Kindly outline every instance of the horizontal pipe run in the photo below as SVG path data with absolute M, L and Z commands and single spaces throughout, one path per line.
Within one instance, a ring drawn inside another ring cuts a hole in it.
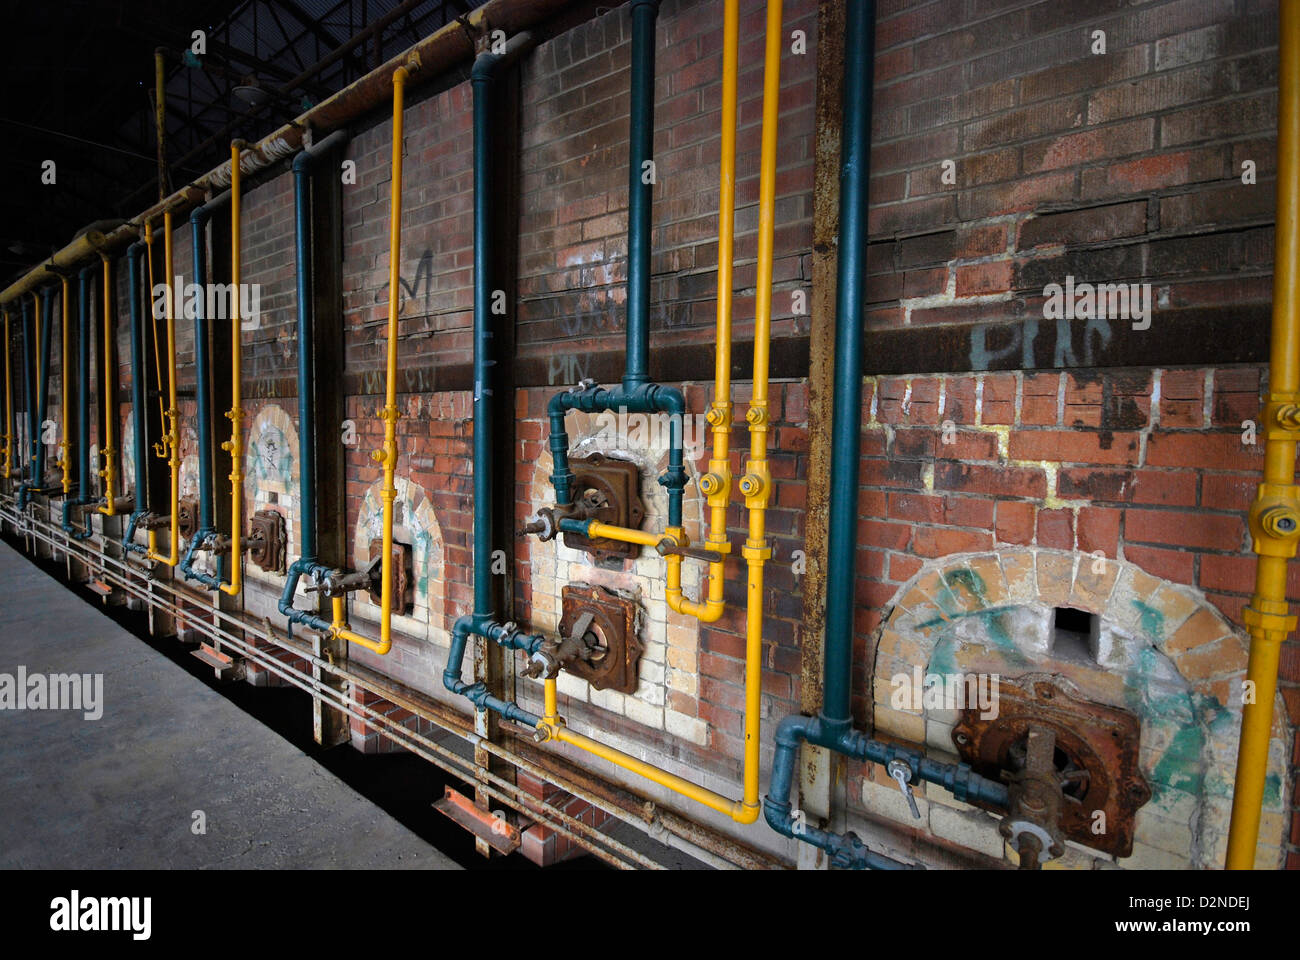
M 1007 785 L 982 777 L 964 763 L 953 764 L 932 760 L 914 749 L 873 739 L 857 731 L 813 717 L 791 715 L 783 719 L 777 728 L 769 794 L 764 800 L 764 814 L 769 825 L 779 833 L 819 847 L 829 853 L 833 865 L 845 869 L 905 869 L 907 865 L 872 851 L 853 833 L 837 834 L 821 830 L 795 818 L 790 798 L 798 752 L 802 744 L 807 743 L 833 750 L 851 758 L 886 765 L 895 760 L 904 762 L 910 771 L 910 782 L 924 781 L 946 788 L 958 801 L 988 804 L 1004 811 L 1009 806 Z
M 254 636 L 294 653 L 327 673 L 405 707 L 443 730 L 477 744 L 489 754 L 604 810 L 615 818 L 716 867 L 770 868 L 778 865 L 774 859 L 732 842 L 722 843 L 699 825 L 612 783 L 594 791 L 573 778 L 577 774 L 563 769 L 573 765 L 552 753 L 549 757 L 533 748 L 531 740 L 520 741 L 515 748 L 476 737 L 468 718 L 433 703 L 426 704 L 410 698 L 426 696 L 412 690 L 409 697 L 388 684 L 393 682 L 355 663 L 328 661 L 313 655 L 307 644 L 284 637 L 263 620 L 256 621 L 243 614 L 219 609 L 209 598 L 187 590 L 179 581 L 141 581 L 142 571 L 124 559 L 106 556 L 92 544 L 76 542 L 59 534 L 58 528 L 40 520 L 13 513 L 14 498 L 0 493 L 0 510 L 9 522 L 23 526 L 32 536 L 63 552 L 76 555 L 110 580 L 150 605 L 193 622 L 194 628 L 220 642 L 235 642 L 243 635 Z M 194 609 L 213 618 L 214 625 L 195 619 Z M 561 766 L 538 765 L 548 759 Z M 229 624 L 228 630 L 214 624 Z M 507 739 L 519 739 L 506 732 Z
M 301 147 L 307 130 L 319 134 L 332 132 L 385 103 L 391 95 L 394 70 L 413 60 L 415 80 L 423 84 L 473 56 L 473 38 L 500 29 L 510 36 L 568 9 L 571 0 L 489 0 L 462 18 L 448 24 L 250 146 L 240 165 L 247 174 L 285 158 Z M 41 285 L 58 279 L 58 274 L 47 268 L 46 263 L 67 270 L 102 250 L 117 250 L 135 239 L 143 225 L 162 216 L 165 211 L 182 212 L 203 202 L 207 190 L 227 186 L 230 176 L 230 162 L 224 162 L 110 232 L 91 231 L 79 237 L 0 292 L 0 304 L 12 302 Z

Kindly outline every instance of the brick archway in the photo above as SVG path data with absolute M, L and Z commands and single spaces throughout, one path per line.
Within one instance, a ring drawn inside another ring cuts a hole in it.
M 928 562 L 891 599 L 875 648 L 873 704 L 876 729 L 952 753 L 951 731 L 958 711 L 929 709 L 891 697 L 899 676 L 910 674 L 919 663 L 927 674 L 996 674 L 1005 678 L 1047 674 L 1066 679 L 1088 699 L 1129 709 L 1142 720 L 1140 766 L 1152 788 L 1152 800 L 1139 811 L 1134 856 L 1117 862 L 1123 867 L 1221 867 L 1225 850 L 1248 646 L 1245 637 L 1196 590 L 1153 577 L 1134 564 L 1073 551 L 1027 548 L 980 554 L 954 555 Z M 1274 868 L 1280 863 L 1286 810 L 1286 745 L 1292 742 L 1279 696 L 1276 707 L 1258 865 Z M 979 836 L 984 852 L 998 857 L 1000 841 L 987 824 L 988 815 L 952 801 L 936 789 L 925 812 L 932 832 L 960 843 Z M 1094 617 L 1086 645 L 1057 648 L 1056 611 L 1068 608 Z M 1112 859 L 1072 847 L 1063 864 L 1087 869 Z M 869 808 L 891 784 L 870 782 L 863 790 Z

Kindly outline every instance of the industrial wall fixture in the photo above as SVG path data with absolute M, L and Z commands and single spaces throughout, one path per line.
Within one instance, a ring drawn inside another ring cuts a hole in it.
M 12 380 L 11 371 L 11 347 L 10 312 L 6 306 L 3 311 L 4 345 L 4 379 L 5 387 L 3 432 L 0 436 L 3 441 L 3 455 L 4 459 L 3 478 L 7 480 L 12 478 L 13 438 Z
M 140 257 L 148 245 L 141 240 L 130 245 L 127 252 L 132 384 L 133 453 L 135 480 L 133 509 L 122 538 L 122 545 L 125 551 L 143 554 L 148 552 L 144 546 L 135 542 L 136 530 L 142 518 L 149 514 L 149 504 L 147 474 L 147 422 L 146 417 L 147 377 L 140 295 Z M 83 413 L 83 430 L 87 418 Z M 81 383 L 88 381 L 88 373 Z
M 167 295 L 165 306 L 165 319 L 168 365 L 168 403 L 164 413 L 165 429 L 155 451 L 167 459 L 169 471 L 169 514 L 168 527 L 169 549 L 166 555 L 158 553 L 157 535 L 158 524 L 151 521 L 148 527 L 148 550 L 146 556 L 151 561 L 160 562 L 169 567 L 174 567 L 181 561 L 179 541 L 180 461 L 177 390 L 176 335 L 173 296 Z M 174 277 L 172 222 L 173 214 L 170 208 L 163 213 L 164 249 L 164 274 L 169 278 Z M 146 242 L 151 234 L 146 223 Z
M 877 741 L 853 729 L 850 704 L 860 436 L 861 382 L 870 120 L 876 4 L 866 1 L 849 5 L 846 13 L 843 124 L 840 183 L 840 234 L 837 271 L 829 541 L 825 626 L 824 703 L 819 717 L 789 715 L 780 722 L 775 737 L 776 750 L 764 811 L 768 824 L 779 833 L 826 850 L 834 865 L 847 868 L 896 869 L 904 865 L 869 849 L 854 833 L 836 834 L 796 819 L 790 799 L 796 756 L 803 742 L 815 744 L 860 760 L 869 760 L 885 766 L 911 804 L 911 784 L 924 780 L 947 788 L 956 798 L 1003 811 L 1009 807 L 1008 787 L 974 773 L 968 764 L 950 764 L 929 759 L 916 749 Z
M 1285 0 L 1279 5 L 1278 150 L 1274 284 L 1269 373 L 1269 396 L 1262 415 L 1266 439 L 1263 478 L 1247 517 L 1253 548 L 1258 556 L 1254 595 L 1242 614 L 1251 638 L 1246 680 L 1256 695 L 1244 703 L 1226 862 L 1227 869 L 1252 869 L 1256 859 L 1259 825 L 1265 788 L 1281 644 L 1295 630 L 1297 619 L 1288 613 L 1287 568 L 1300 542 L 1300 492 L 1295 483 L 1295 458 L 1300 439 L 1300 2 Z
M 90 456 L 90 400 L 91 396 L 90 361 L 92 334 L 89 291 L 94 268 L 86 267 L 80 271 L 78 305 L 78 393 L 79 405 L 77 450 L 78 458 L 78 490 L 76 498 L 65 498 L 62 507 L 62 528 L 72 539 L 83 540 L 91 537 L 92 529 L 81 512 L 81 527 L 74 524 L 70 513 L 92 504 Z
M 751 459 L 740 485 L 750 512 L 750 536 L 744 548 L 750 572 L 747 636 L 744 782 L 742 799 L 736 801 L 569 729 L 558 713 L 557 678 L 559 671 L 591 649 L 584 629 L 556 640 L 521 633 L 513 623 L 498 623 L 491 610 L 488 566 L 491 532 L 488 510 L 490 459 L 490 340 L 488 302 L 491 285 L 487 272 L 489 183 L 488 106 L 496 57 L 481 53 L 474 67 L 475 205 L 475 363 L 474 614 L 457 620 L 443 678 L 446 688 L 467 697 L 479 708 L 534 727 L 536 740 L 556 740 L 581 749 L 746 824 L 756 821 L 760 810 L 758 756 L 763 563 L 769 556 L 762 517 L 770 491 L 766 458 L 766 403 L 777 113 L 782 5 L 770 2 L 766 51 L 760 221 L 769 236 L 760 239 L 759 300 L 755 338 L 754 398 L 747 418 L 751 428 Z M 633 0 L 632 19 L 627 326 L 625 373 L 621 386 L 609 390 L 588 382 L 552 398 L 548 406 L 556 508 L 540 515 L 525 529 L 549 540 L 560 531 L 654 547 L 665 557 L 689 555 L 721 565 L 722 552 L 692 551 L 682 526 L 682 494 L 686 479 L 682 450 L 682 418 L 686 406 L 680 390 L 650 382 L 648 375 L 648 300 L 651 193 L 644 171 L 652 161 L 654 52 L 658 0 Z M 668 468 L 659 482 L 668 490 L 668 525 L 662 535 L 603 524 L 585 515 L 572 499 L 575 477 L 569 466 L 565 416 L 570 409 L 591 412 L 609 410 L 668 415 L 670 440 Z M 523 674 L 544 679 L 544 712 L 542 718 L 490 694 L 484 684 L 461 680 L 467 640 L 472 634 L 525 653 L 530 660 Z M 726 21 L 729 49 L 738 48 L 738 4 L 728 2 Z M 763 277 L 768 279 L 767 297 L 762 297 Z M 735 56 L 728 59 L 731 74 L 735 73 Z
M 118 411 L 116 392 L 118 378 L 113 317 L 113 303 L 115 296 L 112 281 L 112 261 L 106 253 L 101 253 L 102 269 L 103 331 L 103 359 L 104 369 L 102 377 L 104 404 L 102 417 L 104 424 L 104 443 L 100 451 L 104 463 L 99 475 L 104 479 L 104 503 L 98 508 L 101 514 L 112 518 L 131 507 L 130 501 L 117 497 L 118 450 L 115 445 Z

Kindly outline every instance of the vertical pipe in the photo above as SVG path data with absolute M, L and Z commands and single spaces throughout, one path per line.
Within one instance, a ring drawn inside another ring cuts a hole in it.
M 90 309 L 90 285 L 94 267 L 85 267 L 79 274 L 78 372 L 80 409 L 79 416 L 78 450 L 79 498 L 82 503 L 90 503 L 92 482 L 91 478 L 90 455 L 91 386 L 90 359 L 93 338 Z
M 24 415 L 27 425 L 25 443 L 26 449 L 22 451 L 22 468 L 19 474 L 29 483 L 34 454 L 32 439 L 34 432 L 35 408 L 34 339 L 33 318 L 29 302 L 25 299 L 22 304 L 23 336 L 23 365 Z M 37 301 L 34 293 L 32 302 Z
M 771 496 L 771 475 L 767 456 L 769 423 L 768 405 L 772 284 L 774 248 L 776 155 L 779 109 L 783 3 L 779 0 L 769 0 L 767 11 L 764 78 L 763 117 L 760 161 L 759 222 L 752 395 L 746 417 L 750 435 L 750 450 L 745 474 L 738 484 L 748 507 L 748 537 L 741 550 L 747 566 L 745 701 L 745 803 L 757 817 L 764 579 L 764 566 L 772 552 L 765 533 L 766 512 Z
M 164 274 L 168 278 L 165 288 L 165 311 L 168 358 L 168 407 L 165 413 L 166 432 L 159 447 L 168 460 L 170 483 L 170 496 L 169 553 L 165 555 L 157 553 L 157 529 L 149 529 L 148 558 L 174 568 L 180 561 L 179 538 L 179 481 L 180 467 L 177 395 L 176 344 L 174 306 L 175 292 L 172 288 L 174 263 L 173 252 L 172 213 L 170 209 L 164 212 Z
M 71 365 L 69 349 L 70 332 L 69 311 L 69 282 L 65 277 L 61 285 L 61 312 L 62 316 L 61 339 L 61 428 L 59 465 L 62 471 L 62 491 L 65 496 L 71 491 L 70 430 L 70 379 Z
M 155 122 L 157 145 L 158 187 L 158 198 L 161 203 L 168 194 L 168 181 L 165 150 L 166 136 L 165 107 L 165 49 L 160 47 L 155 49 Z
M 631 98 L 629 144 L 629 228 L 625 374 L 622 381 L 625 389 L 629 391 L 648 383 L 648 324 L 650 269 L 650 232 L 651 228 L 654 110 L 655 31 L 659 5 L 658 0 L 634 0 L 632 9 Z
M 105 442 L 101 452 L 104 464 L 100 474 L 104 479 L 105 504 L 100 507 L 100 512 L 107 516 L 115 516 L 117 512 L 117 471 L 115 439 L 118 408 L 116 397 L 116 387 L 118 376 L 114 355 L 114 334 L 112 316 L 113 291 L 112 286 L 111 261 L 107 255 L 101 254 L 103 274 L 102 278 L 104 361 L 102 374 L 104 401 Z
M 491 489 L 493 467 L 492 422 L 490 298 L 492 285 L 489 274 L 492 245 L 490 208 L 491 174 L 488 137 L 490 126 L 492 83 L 491 63 L 481 57 L 472 74 L 474 154 L 474 324 L 473 531 L 473 564 L 474 616 L 487 619 L 493 615 L 490 584 L 492 528 Z
M 840 186 L 840 225 L 836 296 L 836 332 L 829 504 L 831 521 L 828 540 L 827 605 L 825 624 L 825 670 L 823 719 L 832 729 L 851 726 L 851 677 L 860 436 L 861 366 L 871 115 L 871 70 L 868 63 L 874 49 L 875 2 L 849 3 L 846 14 L 843 125 Z
M 4 342 L 5 403 L 4 438 L 5 443 L 4 452 L 4 479 L 10 479 L 12 475 L 13 435 L 12 388 L 11 365 L 10 313 L 6 305 L 3 310 Z
M 1243 616 L 1252 636 L 1246 678 L 1254 685 L 1254 700 L 1244 704 L 1226 861 L 1227 869 L 1251 869 L 1255 864 L 1281 644 L 1296 626 L 1286 598 L 1287 565 L 1296 552 L 1297 510 L 1295 460 L 1300 424 L 1300 253 L 1300 0 L 1283 0 L 1279 8 L 1278 149 L 1274 285 L 1268 403 L 1263 417 L 1267 433 L 1263 482 L 1250 512 L 1250 526 L 1258 559 L 1255 592 Z
M 407 67 L 396 68 L 393 77 L 392 161 L 390 203 L 388 310 L 386 381 L 385 405 L 381 413 L 384 424 L 383 448 L 371 452 L 371 459 L 383 467 L 382 506 L 382 530 L 380 637 L 377 643 L 346 628 L 343 604 L 335 602 L 334 635 L 359 644 L 383 656 L 391 649 L 391 601 L 393 580 L 392 555 L 396 465 L 397 461 L 396 424 L 401 415 L 396 403 L 398 318 L 400 303 L 400 273 L 401 203 L 404 95 L 405 83 L 409 76 Z M 476 462 L 475 473 L 476 490 L 478 482 L 478 467 Z M 476 424 L 475 450 L 478 443 L 478 428 Z
M 134 507 L 129 534 L 123 539 L 130 549 L 141 549 L 130 543 L 134 535 L 134 523 L 148 510 L 147 493 L 147 458 L 146 453 L 147 433 L 146 406 L 147 400 L 145 356 L 140 297 L 140 257 L 145 247 L 143 243 L 138 241 L 129 247 L 127 256 L 128 268 L 132 384 L 133 456 L 135 474 Z
M 300 557 L 306 561 L 316 562 L 315 477 L 315 426 L 312 406 L 314 401 L 314 365 L 311 320 L 311 299 L 310 238 L 308 218 L 309 200 L 308 152 L 296 156 L 293 165 L 295 200 L 295 232 L 297 299 L 299 463 L 300 479 Z
M 194 320 L 196 413 L 198 434 L 199 484 L 199 508 L 198 531 L 207 534 L 214 532 L 213 501 L 212 429 L 210 405 L 211 383 L 209 348 L 209 326 L 203 297 L 201 296 Z M 193 266 L 195 281 L 202 288 L 206 281 L 207 272 L 204 230 L 206 218 L 202 206 L 190 215 Z M 236 287 L 235 301 L 239 297 Z
M 53 287 L 47 287 L 41 291 L 41 321 L 38 333 L 38 340 L 41 365 L 38 386 L 39 392 L 36 431 L 34 435 L 36 468 L 33 480 L 35 488 L 39 490 L 45 486 L 46 450 L 42 435 L 48 410 L 48 401 L 53 323 Z
M 241 196 L 241 152 L 244 142 L 236 139 L 231 146 L 231 278 L 233 293 L 231 300 L 232 406 L 227 415 L 231 422 L 231 439 L 221 445 L 231 455 L 231 514 L 230 581 L 220 585 L 221 592 L 231 596 L 238 595 L 242 590 L 242 551 L 241 547 L 243 503 L 242 366 L 242 339 L 240 305 L 242 295 L 241 268 L 241 223 L 240 218 Z

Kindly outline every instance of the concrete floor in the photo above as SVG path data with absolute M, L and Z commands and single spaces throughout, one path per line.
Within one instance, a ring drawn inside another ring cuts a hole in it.
M 0 542 L 0 674 L 72 673 L 103 675 L 102 718 L 89 721 L 81 710 L 0 710 L 0 868 L 176 868 L 180 869 L 361 868 L 457 869 L 454 863 L 284 740 L 141 642 Z M 206 814 L 206 834 L 193 833 L 195 810 Z

